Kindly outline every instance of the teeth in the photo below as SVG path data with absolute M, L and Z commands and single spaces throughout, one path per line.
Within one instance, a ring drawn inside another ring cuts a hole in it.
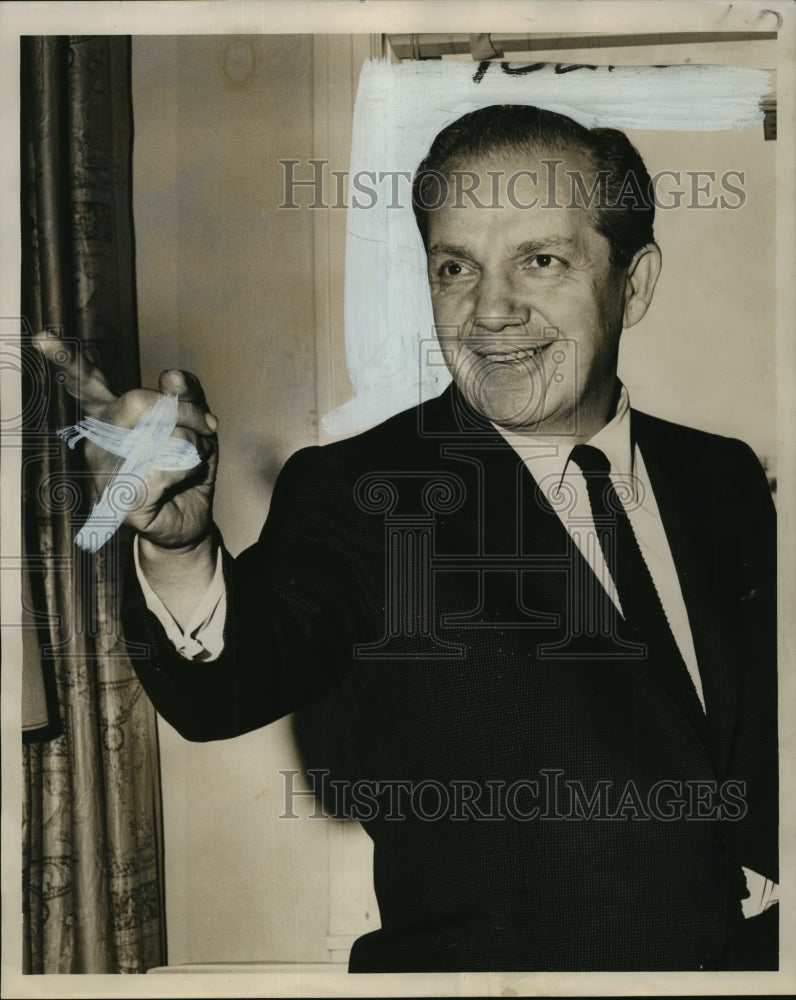
M 510 352 L 504 352 L 493 354 L 488 354 L 484 355 L 487 360 L 497 362 L 502 361 L 506 361 L 510 362 L 523 360 L 532 357 L 539 352 L 540 348 L 535 347 L 527 349 Z

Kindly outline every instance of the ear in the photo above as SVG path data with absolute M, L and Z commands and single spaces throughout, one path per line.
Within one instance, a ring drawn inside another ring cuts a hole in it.
M 631 261 L 626 276 L 625 299 L 623 317 L 623 328 L 631 327 L 643 318 L 650 304 L 662 265 L 662 259 L 659 247 L 651 242 L 638 250 Z

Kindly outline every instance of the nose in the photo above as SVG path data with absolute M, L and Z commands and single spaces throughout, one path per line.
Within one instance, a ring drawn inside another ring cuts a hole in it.
M 516 293 L 511 281 L 507 276 L 498 272 L 483 272 L 479 283 L 474 325 L 476 329 L 491 333 L 497 333 L 511 327 L 522 327 L 530 321 L 530 305 L 524 303 Z

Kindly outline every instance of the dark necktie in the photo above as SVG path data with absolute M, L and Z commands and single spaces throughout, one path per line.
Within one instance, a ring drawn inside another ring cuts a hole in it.
M 681 707 L 693 718 L 695 713 L 702 720 L 703 714 L 695 687 L 675 640 L 651 575 L 640 549 L 625 508 L 610 478 L 610 462 L 603 452 L 591 445 L 576 445 L 569 458 L 580 467 L 585 479 L 596 532 L 621 605 L 623 616 L 633 635 L 633 640 L 647 644 L 649 661 L 658 665 L 664 682 Z

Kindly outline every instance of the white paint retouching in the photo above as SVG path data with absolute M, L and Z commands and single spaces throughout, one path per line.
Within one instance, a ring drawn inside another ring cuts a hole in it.
M 59 429 L 57 433 L 73 448 L 83 437 L 123 460 L 112 476 L 87 520 L 76 535 L 75 544 L 91 553 L 97 552 L 114 534 L 130 511 L 140 503 L 142 490 L 146 489 L 146 479 L 150 472 L 188 470 L 197 466 L 201 460 L 195 446 L 188 441 L 171 436 L 177 424 L 178 400 L 176 395 L 164 394 L 150 407 L 133 429 L 119 428 L 89 416 L 74 425 Z

